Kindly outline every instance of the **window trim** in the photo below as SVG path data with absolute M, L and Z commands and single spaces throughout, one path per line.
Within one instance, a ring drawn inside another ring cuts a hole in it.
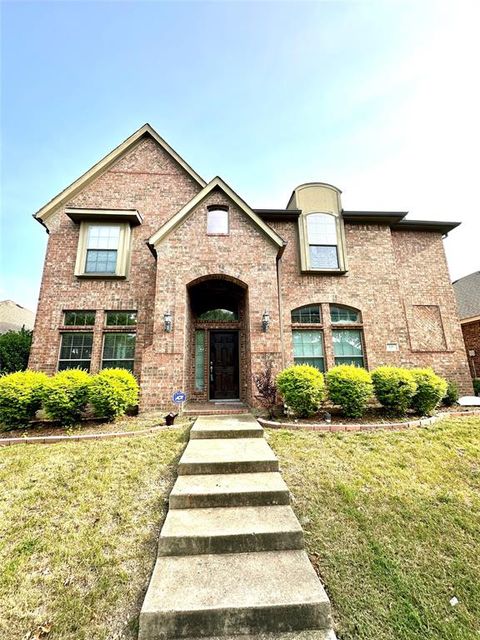
M 334 211 L 320 210 L 316 211 L 310 211 L 307 213 L 302 213 L 299 219 L 300 260 L 301 270 L 303 272 L 341 274 L 347 271 L 346 251 L 345 250 L 346 244 L 344 226 L 343 220 L 340 214 L 335 213 Z M 317 214 L 333 216 L 335 223 L 335 228 L 337 241 L 336 245 L 314 245 L 309 242 L 308 227 L 308 217 L 312 215 L 319 215 Z M 319 268 L 311 266 L 310 253 L 310 246 L 335 246 L 337 250 L 338 267 L 332 268 L 323 267 Z
M 125 278 L 128 272 L 130 257 L 131 233 L 131 227 L 129 223 L 121 222 L 103 222 L 81 221 L 80 226 L 77 253 L 74 275 L 78 277 L 89 278 L 99 278 L 103 279 L 114 278 Z M 87 250 L 88 232 L 89 228 L 96 226 L 113 226 L 111 225 L 120 226 L 120 232 L 115 273 L 94 273 L 85 271 L 87 254 Z

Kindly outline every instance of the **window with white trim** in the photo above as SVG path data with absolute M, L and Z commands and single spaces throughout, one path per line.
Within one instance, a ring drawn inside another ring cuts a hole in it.
M 82 221 L 80 225 L 80 232 L 75 275 L 79 276 L 100 277 L 126 277 L 129 250 L 131 229 L 129 223 L 94 223 Z

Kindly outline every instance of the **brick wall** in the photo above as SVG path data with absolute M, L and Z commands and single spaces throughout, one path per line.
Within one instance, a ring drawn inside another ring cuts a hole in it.
M 475 321 L 462 324 L 462 329 L 466 350 L 468 355 L 470 350 L 475 351 L 475 355 L 468 357 L 472 379 L 474 377 L 480 378 L 480 320 Z

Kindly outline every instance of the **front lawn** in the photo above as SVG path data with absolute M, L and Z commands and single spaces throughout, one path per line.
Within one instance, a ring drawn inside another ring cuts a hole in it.
M 151 437 L 49 445 L 19 445 L 0 449 L 0 638 L 15 640 L 108 640 L 136 638 L 137 618 L 153 565 L 160 525 L 167 508 L 166 497 L 172 484 L 177 460 L 185 443 L 186 429 L 164 430 Z
M 294 508 L 304 528 L 308 550 L 332 600 L 338 636 L 341 640 L 473 640 L 480 637 L 480 418 L 450 418 L 427 428 L 396 432 L 377 432 L 342 434 L 278 430 L 268 430 L 269 441 L 279 457 L 284 477 L 294 496 Z M 458 598 L 459 604 L 453 607 L 449 602 L 452 597 Z

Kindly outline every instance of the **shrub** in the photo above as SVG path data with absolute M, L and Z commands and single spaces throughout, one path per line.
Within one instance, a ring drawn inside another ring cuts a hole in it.
M 119 416 L 123 415 L 129 407 L 135 407 L 138 403 L 139 388 L 135 377 L 128 371 L 124 369 L 105 369 L 93 377 L 89 389 L 89 400 L 93 406 L 96 415 L 112 420 Z
M 390 415 L 404 415 L 411 404 L 412 399 L 416 391 L 417 386 L 412 374 L 409 370 L 397 367 L 389 366 L 380 366 L 371 373 L 375 394 L 378 400 Z
M 48 384 L 49 379 L 47 375 L 43 373 L 27 370 L 28 371 L 16 372 L 0 377 L 0 422 L 9 428 L 14 428 L 25 424 L 35 417 L 35 413 L 39 409 L 41 405 L 44 387 Z
M 324 395 L 324 379 L 322 373 L 317 369 L 309 365 L 296 365 L 283 370 L 278 374 L 277 379 L 278 388 L 286 404 L 300 417 L 307 417 L 313 415 L 318 409 Z
M 454 381 L 449 381 L 448 384 L 446 393 L 443 399 L 443 404 L 446 406 L 452 406 L 458 402 L 459 396 L 459 391 L 458 386 Z
M 10 373 L 18 371 L 22 371 L 27 368 L 32 338 L 32 331 L 23 328 L 19 331 L 8 331 L 0 336 L 0 373 Z
M 367 370 L 351 365 L 340 365 L 330 369 L 326 375 L 329 398 L 332 403 L 341 407 L 345 416 L 354 418 L 360 417 L 364 414 L 367 404 L 373 393 L 373 386 L 371 376 Z
M 441 401 L 447 391 L 448 386 L 446 380 L 438 375 L 430 368 L 423 369 L 415 368 L 410 370 L 417 385 L 417 389 L 412 399 L 412 407 L 419 415 L 430 415 Z
M 43 406 L 49 416 L 53 419 L 59 420 L 66 425 L 71 425 L 78 421 L 88 401 L 88 392 L 91 381 L 90 375 L 84 371 L 79 369 L 64 370 L 48 380 L 44 390 L 43 399 Z
M 264 370 L 252 376 L 253 380 L 258 392 L 257 398 L 263 406 L 267 409 L 269 417 L 273 416 L 275 408 L 277 404 L 277 398 L 278 394 L 272 370 L 273 364 L 271 360 L 266 360 Z
M 473 380 L 473 385 L 474 393 L 476 396 L 480 396 L 480 378 L 476 378 L 474 379 Z

